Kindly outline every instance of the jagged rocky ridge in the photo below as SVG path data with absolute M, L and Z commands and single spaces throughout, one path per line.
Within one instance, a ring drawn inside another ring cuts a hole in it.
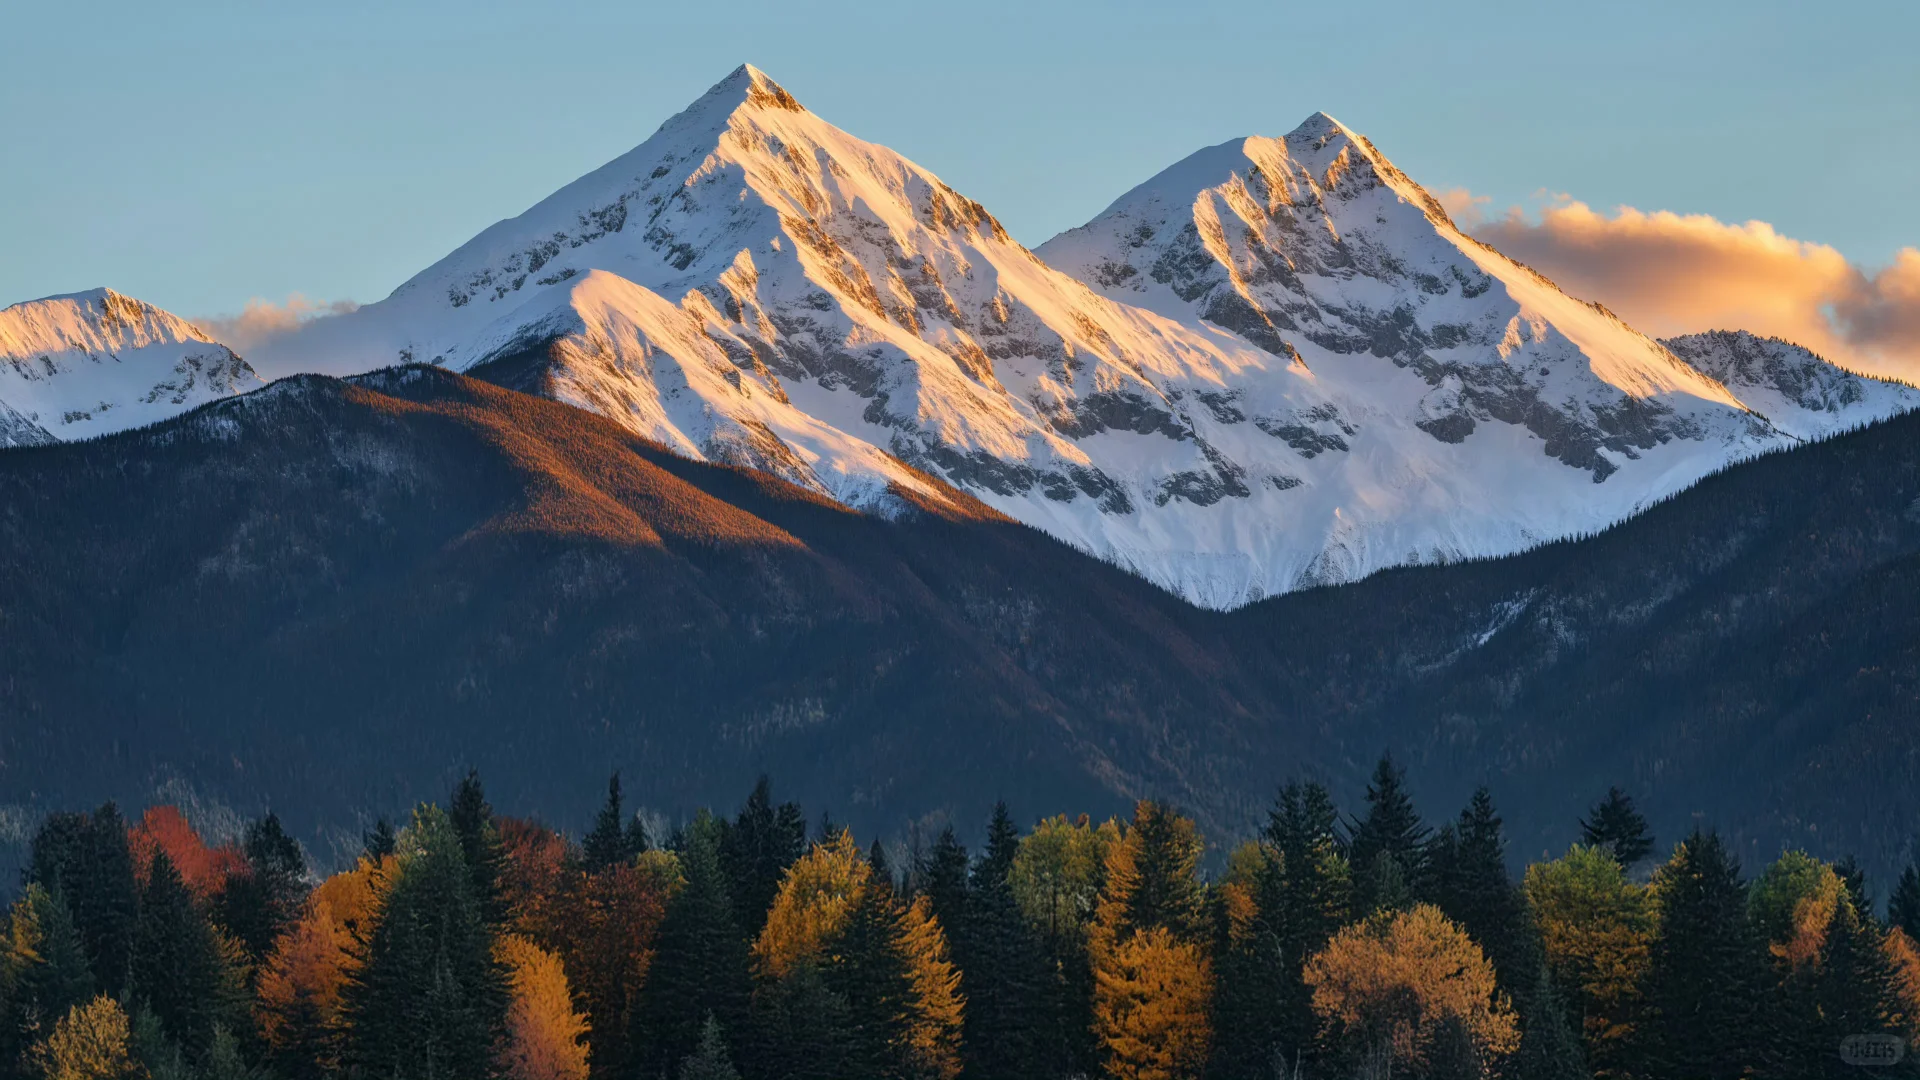
M 1917 395 L 1911 385 L 1856 374 L 1832 363 L 1810 350 L 1776 337 L 1763 337 L 1744 331 L 1718 330 L 1663 339 L 1662 344 L 1699 371 L 1718 380 L 1754 410 L 1766 416 L 1777 429 L 1801 439 L 1819 439 L 1915 407 Z
M 152 305 L 103 288 L 16 304 L 0 311 L 0 447 L 32 445 L 86 438 L 153 423 L 205 402 L 255 388 L 261 382 L 246 361 L 190 323 Z

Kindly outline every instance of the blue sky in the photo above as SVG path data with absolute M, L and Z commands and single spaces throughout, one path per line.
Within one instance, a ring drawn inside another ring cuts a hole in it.
M 1341 117 L 1434 191 L 1462 186 L 1503 206 L 1554 190 L 1604 210 L 1620 204 L 1769 222 L 1784 235 L 1831 244 L 1857 263 L 1881 265 L 1920 240 L 1920 4 L 1762 1 L 1640 4 L 1163 2 L 870 4 L 404 3 L 251 4 L 178 0 L 165 4 L 22 4 L 7 15 L 0 98 L 8 152 L 0 180 L 0 304 L 104 284 L 190 316 L 236 311 L 249 297 L 374 300 L 478 231 L 632 146 L 743 60 L 757 64 L 830 122 L 911 156 L 990 208 L 1030 245 L 1092 216 L 1122 191 L 1194 149 L 1245 133 L 1281 134 L 1317 108 Z

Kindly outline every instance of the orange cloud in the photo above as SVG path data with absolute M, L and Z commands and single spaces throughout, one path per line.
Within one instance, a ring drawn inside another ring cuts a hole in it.
M 1684 215 L 1622 207 L 1609 216 L 1563 196 L 1543 207 L 1536 221 L 1515 208 L 1500 216 L 1486 216 L 1484 198 L 1452 190 L 1441 197 L 1449 212 L 1461 208 L 1461 226 L 1505 253 L 1534 267 L 1577 297 L 1600 301 L 1637 328 L 1660 337 L 1712 329 L 1742 329 L 1792 340 L 1855 370 L 1910 379 L 1920 378 L 1920 249 L 1903 248 L 1890 266 L 1872 271 L 1851 263 L 1834 248 L 1783 236 L 1766 222 L 1726 223 L 1706 215 Z
M 314 302 L 297 293 L 291 293 L 282 304 L 252 297 L 238 315 L 201 317 L 191 320 L 196 326 L 243 356 L 269 340 L 296 331 L 313 319 L 353 312 L 359 305 L 352 301 Z

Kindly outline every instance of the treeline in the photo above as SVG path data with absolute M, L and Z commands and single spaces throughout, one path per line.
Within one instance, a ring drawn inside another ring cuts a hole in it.
M 1219 873 L 1203 873 L 1204 841 L 1189 818 L 1145 800 L 1127 821 L 1049 818 L 1022 832 L 1001 805 L 974 853 L 949 828 L 890 852 L 774 799 L 764 779 L 731 818 L 704 813 L 658 837 L 625 808 L 617 775 L 596 823 L 579 842 L 535 822 L 494 814 L 475 775 L 398 829 L 378 824 L 354 868 L 314 882 L 297 845 L 270 814 L 234 841 L 211 847 L 169 806 L 129 823 L 113 806 L 45 818 L 0 943 L 0 1077 L 57 1080 L 332 1078 L 574 1080 L 1176 1078 L 1655 1079 L 1848 1077 L 1862 1055 L 1895 1053 L 1920 1016 L 1920 871 L 1909 865 L 1881 917 L 1858 871 L 1789 851 L 1750 880 L 1714 833 L 1695 831 L 1649 868 L 1655 842 L 1627 796 L 1613 790 L 1582 823 L 1584 843 L 1511 879 L 1499 815 L 1485 790 L 1437 829 L 1421 820 L 1392 761 L 1382 759 L 1359 813 L 1343 817 L 1323 787 L 1297 782 L 1280 790 L 1263 834 L 1232 849 Z M 1916 1075 L 1909 1060 L 1879 1074 Z

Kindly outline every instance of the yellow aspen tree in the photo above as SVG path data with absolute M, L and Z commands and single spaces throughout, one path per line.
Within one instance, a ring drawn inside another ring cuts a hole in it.
M 102 995 L 85 1004 L 75 1006 L 59 1021 L 48 1035 L 31 1049 L 28 1056 L 36 1072 L 46 1080 L 130 1080 L 144 1074 L 132 1060 L 129 1050 L 129 1022 L 119 1002 Z
M 497 958 L 507 970 L 511 994 L 504 1037 L 497 1057 L 502 1074 L 510 1080 L 584 1080 L 588 1073 L 588 1051 L 583 1039 L 588 1029 L 585 1019 L 574 1010 L 567 978 L 561 960 L 523 936 L 510 934 L 501 937 L 495 949 Z

